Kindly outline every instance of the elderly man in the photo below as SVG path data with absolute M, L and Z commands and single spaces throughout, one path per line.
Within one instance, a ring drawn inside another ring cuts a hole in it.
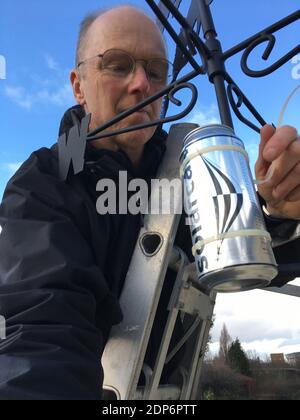
M 6 340 L 0 341 L 0 399 L 100 399 L 103 376 L 100 360 L 111 326 L 121 321 L 122 315 L 118 300 L 141 224 L 140 215 L 98 215 L 96 211 L 96 183 L 102 178 L 110 178 L 118 182 L 119 170 L 127 171 L 130 178 L 139 177 L 149 181 L 154 177 L 165 150 L 166 134 L 160 129 L 148 128 L 142 130 L 97 141 L 87 147 L 84 171 L 64 182 L 58 176 L 57 147 L 43 148 L 33 153 L 8 183 L 0 211 L 0 223 L 3 229 L 0 238 L 0 311 L 7 323 Z M 91 113 L 90 130 L 153 94 L 165 85 L 168 72 L 165 44 L 158 29 L 149 17 L 135 8 L 124 6 L 88 17 L 82 24 L 77 50 L 76 67 L 71 73 L 71 81 L 78 106 L 73 109 L 80 120 L 87 113 Z M 276 131 L 270 125 L 263 129 L 259 158 L 256 167 L 257 177 L 264 177 L 272 161 L 276 168 L 271 180 L 259 188 L 268 212 L 277 219 L 273 223 L 281 225 L 279 218 L 300 219 L 300 144 L 295 129 L 287 126 Z M 161 99 L 123 120 L 114 129 L 157 119 L 160 113 Z M 61 122 L 60 133 L 68 132 L 73 124 L 69 110 Z

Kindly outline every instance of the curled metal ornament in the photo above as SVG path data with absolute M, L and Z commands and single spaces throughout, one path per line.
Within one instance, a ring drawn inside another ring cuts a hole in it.
M 245 117 L 241 113 L 240 109 L 243 104 L 263 127 L 266 123 L 266 122 L 257 111 L 251 103 L 246 97 L 240 89 L 228 75 L 226 75 L 226 79 L 228 83 L 227 90 L 227 95 L 232 109 L 239 120 L 252 129 L 258 133 L 260 133 L 260 128 L 253 123 Z M 234 93 L 237 96 L 237 102 L 234 97 Z
M 249 68 L 248 63 L 248 58 L 255 48 L 265 42 L 267 42 L 267 46 L 261 58 L 265 61 L 269 59 L 270 55 L 273 50 L 276 43 L 276 39 L 274 35 L 269 33 L 263 33 L 250 44 L 245 50 L 242 56 L 241 61 L 241 68 L 245 74 L 251 77 L 262 77 L 272 73 L 283 65 L 291 59 L 300 52 L 300 44 L 270 66 L 265 69 L 261 70 L 253 70 Z

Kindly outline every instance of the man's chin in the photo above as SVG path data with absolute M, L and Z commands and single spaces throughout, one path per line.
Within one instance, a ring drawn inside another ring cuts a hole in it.
M 150 128 L 146 128 L 128 132 L 117 136 L 120 142 L 129 144 L 134 145 L 135 143 L 141 145 L 141 144 L 145 144 L 151 139 L 154 134 L 156 127 L 152 127 Z

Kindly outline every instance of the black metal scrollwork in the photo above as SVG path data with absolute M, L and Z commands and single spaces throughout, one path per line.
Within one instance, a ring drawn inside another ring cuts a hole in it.
M 270 66 L 265 69 L 261 70 L 251 70 L 247 63 L 249 57 L 253 50 L 259 45 L 267 41 L 268 44 L 262 57 L 265 60 L 267 60 L 272 52 L 276 42 L 276 37 L 272 34 L 263 34 L 258 38 L 248 47 L 246 49 L 243 54 L 241 61 L 241 68 L 245 74 L 251 77 L 262 77 L 270 74 L 279 68 L 284 64 L 294 57 L 294 56 L 300 52 L 300 44 Z
M 243 116 L 239 109 L 240 109 L 242 105 L 245 105 L 247 108 L 262 126 L 266 124 L 266 122 L 256 110 L 249 100 L 246 97 L 237 85 L 233 81 L 227 74 L 226 78 L 229 83 L 227 87 L 227 93 L 230 104 L 232 109 L 237 117 L 246 125 L 251 128 L 258 133 L 260 133 L 260 128 Z M 237 96 L 237 103 L 234 98 L 233 93 Z
M 205 45 L 200 38 L 197 32 L 194 31 L 188 20 L 184 18 L 178 10 L 181 2 L 168 0 L 161 0 L 158 6 L 154 0 L 146 0 L 146 1 L 161 23 L 163 28 L 165 28 L 175 43 L 177 48 L 174 64 L 175 78 L 179 74 L 180 70 L 188 63 L 199 73 L 196 74 L 206 74 L 206 65 L 209 52 Z M 181 33 L 178 35 L 168 20 L 171 13 L 182 27 Z M 194 57 L 198 51 L 203 65 L 198 64 Z M 197 0 L 192 0 L 191 8 L 194 10 L 194 5 Z M 201 25 L 198 21 L 198 31 L 200 32 Z M 193 18 L 196 24 L 198 17 L 197 15 Z
M 250 101 L 233 80 L 226 72 L 225 79 L 228 84 L 227 91 L 228 99 L 230 103 L 232 109 L 237 117 L 241 121 L 246 125 L 258 133 L 260 133 L 260 128 L 256 125 L 243 116 L 240 110 L 243 104 L 248 110 L 255 118 L 261 126 L 265 126 L 266 122 L 253 105 Z M 237 102 L 234 98 L 234 94 L 237 96 Z
M 113 119 L 99 127 L 95 130 L 89 133 L 87 137 L 87 141 L 97 140 L 105 137 L 105 138 L 145 128 L 156 126 L 178 120 L 189 114 L 196 104 L 198 96 L 198 91 L 194 85 L 185 81 L 183 81 L 189 77 L 194 78 L 194 71 L 187 77 L 186 77 L 181 81 L 172 83 L 164 90 L 133 107 L 117 116 Z M 158 120 L 125 128 L 110 132 L 106 132 L 107 129 L 137 111 L 143 108 L 158 99 L 167 94 L 168 100 L 177 106 L 181 106 L 183 104 L 174 95 L 183 89 L 187 89 L 191 91 L 192 95 L 189 103 L 184 110 L 177 114 L 169 117 L 162 118 Z
M 262 77 L 268 75 L 276 70 L 291 59 L 293 57 L 300 52 L 300 44 L 299 44 L 289 52 L 270 66 L 262 70 L 251 70 L 248 65 L 247 62 L 250 55 L 258 46 L 267 41 L 268 43 L 262 57 L 263 60 L 268 60 L 276 44 L 276 38 L 274 33 L 283 28 L 300 19 L 300 10 L 299 10 L 280 20 L 274 24 L 268 27 L 227 51 L 223 55 L 223 59 L 226 60 L 236 54 L 244 50 L 241 61 L 241 68 L 245 74 L 251 77 Z
M 207 74 L 210 82 L 214 85 L 221 119 L 222 123 L 233 127 L 230 107 L 241 121 L 258 133 L 260 128 L 243 116 L 240 110 L 243 104 L 261 125 L 265 124 L 264 120 L 243 92 L 231 78 L 225 67 L 226 60 L 242 51 L 241 66 L 244 73 L 251 77 L 261 77 L 270 74 L 300 52 L 300 44 L 274 63 L 263 70 L 254 70 L 249 68 L 248 61 L 250 55 L 261 43 L 268 42 L 262 58 L 268 60 L 276 43 L 274 33 L 286 26 L 300 19 L 300 10 L 268 27 L 225 52 L 222 51 L 221 43 L 218 39 L 210 8 L 211 0 L 191 0 L 190 7 L 186 18 L 178 11 L 182 0 L 160 0 L 158 6 L 154 0 L 145 0 L 160 21 L 161 29 L 166 29 L 176 45 L 173 80 L 171 84 L 154 95 L 102 125 L 92 132 L 87 132 L 87 117 L 78 129 L 74 129 L 70 135 L 70 142 L 63 138 L 59 138 L 59 149 L 62 166 L 63 179 L 67 176 L 69 166 L 74 157 L 79 172 L 83 165 L 84 142 L 112 136 L 119 134 L 178 120 L 186 116 L 193 108 L 196 103 L 198 95 L 196 87 L 189 82 L 197 76 Z M 164 96 L 162 115 L 161 119 L 115 131 L 108 132 L 108 129 L 118 122 Z M 174 95 L 183 89 L 191 90 L 192 96 L 190 102 L 183 111 L 170 117 L 166 117 L 169 102 L 180 106 L 181 102 Z M 171 14 L 181 27 L 179 36 L 168 20 Z M 180 72 L 189 63 L 194 70 L 176 81 Z M 76 138 L 80 138 L 80 153 L 75 151 Z M 200 36 L 200 29 L 203 28 L 204 40 Z M 227 82 L 227 91 L 225 86 Z

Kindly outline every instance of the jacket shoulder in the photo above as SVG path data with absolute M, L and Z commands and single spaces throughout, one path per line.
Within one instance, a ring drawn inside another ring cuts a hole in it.
M 51 210 L 59 211 L 62 214 L 77 208 L 82 199 L 69 184 L 60 179 L 58 169 L 58 162 L 57 149 L 54 145 L 51 149 L 44 147 L 32 153 L 16 172 L 8 182 L 5 190 L 0 208 L 0 216 L 4 215 L 9 216 L 31 218 L 42 217 Z
M 53 177 L 53 180 L 58 177 L 58 160 L 57 151 L 54 145 L 51 149 L 44 147 L 33 152 L 23 163 L 20 167 L 11 178 L 8 182 L 7 187 L 18 183 L 20 179 L 25 179 L 32 182 L 31 176 L 39 174 L 40 175 L 49 175 Z M 35 179 L 31 186 L 38 185 L 40 179 Z

